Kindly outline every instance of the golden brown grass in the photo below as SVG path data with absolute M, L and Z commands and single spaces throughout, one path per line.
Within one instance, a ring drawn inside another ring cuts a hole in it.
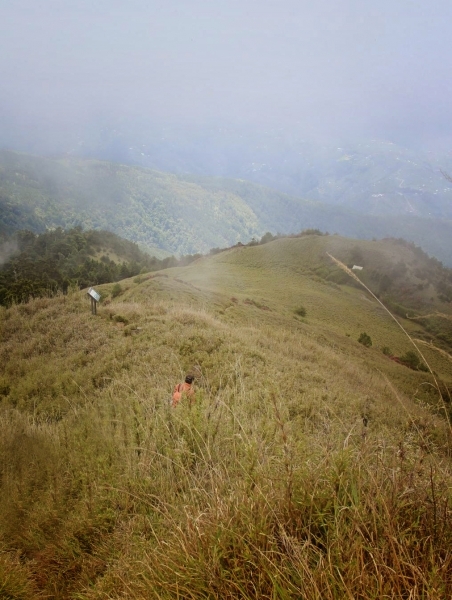
M 253 295 L 245 287 L 237 302 L 231 302 L 232 290 L 216 288 L 212 279 L 197 290 L 178 281 L 181 269 L 139 284 L 124 282 L 124 293 L 91 316 L 84 295 L 35 301 L 0 313 L 2 373 L 0 423 L 0 597 L 21 599 L 72 598 L 80 600 L 164 598 L 303 599 L 381 598 L 444 599 L 452 594 L 451 472 L 447 424 L 435 408 L 432 375 L 412 372 L 320 323 L 294 319 L 291 302 L 278 306 L 277 293 L 253 279 L 254 298 L 270 306 L 271 312 L 242 302 Z M 171 390 L 189 369 L 197 372 L 197 403 L 170 408 Z
M 435 346 L 431 343 L 424 341 L 426 340 L 414 339 L 415 342 L 418 343 L 428 346 L 431 349 L 433 349 L 441 354 L 447 358 L 447 359 L 452 361 L 452 356 L 448 353 L 440 348 L 439 348 Z

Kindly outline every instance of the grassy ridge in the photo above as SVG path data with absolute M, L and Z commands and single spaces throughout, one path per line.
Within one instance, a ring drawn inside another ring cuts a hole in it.
M 240 296 L 255 295 L 254 299 L 263 305 L 279 310 L 285 306 L 285 315 L 289 317 L 298 306 L 303 305 L 309 315 L 309 322 L 355 339 L 366 326 L 379 347 L 387 345 L 400 352 L 400 344 L 392 336 L 393 329 L 382 309 L 359 287 L 349 288 L 354 282 L 334 265 L 327 255 L 329 253 L 346 263 L 354 263 L 353 258 L 358 256 L 364 268 L 359 277 L 372 288 L 378 285 L 380 273 L 391 277 L 391 284 L 380 294 L 382 299 L 399 307 L 401 316 L 420 314 L 427 317 L 405 322 L 410 332 L 447 349 L 452 349 L 451 342 L 447 336 L 435 337 L 435 332 L 441 335 L 449 330 L 448 319 L 436 317 L 435 313 L 451 314 L 450 302 L 443 301 L 440 291 L 444 282 L 451 280 L 451 270 L 442 268 L 435 260 L 396 240 L 386 240 L 382 242 L 355 241 L 337 236 L 320 236 L 314 235 L 291 239 L 280 239 L 265 245 L 242 249 L 238 248 L 221 253 L 211 259 L 202 259 L 196 263 L 202 268 L 188 270 L 184 278 L 196 285 L 204 285 Z M 334 302 L 329 302 L 330 295 L 334 295 Z
M 300 271 L 302 240 L 280 240 L 264 246 L 237 249 L 202 259 L 188 267 L 122 281 L 123 294 L 111 299 L 112 285 L 99 286 L 104 299 L 95 318 L 83 292 L 1 309 L 1 393 L 0 592 L 10 598 L 339 598 L 445 598 L 451 593 L 450 436 L 429 374 L 412 371 L 389 360 L 377 347 L 365 349 L 355 340 L 361 328 L 406 350 L 408 341 L 360 289 L 343 287 Z M 189 369 L 197 375 L 196 404 L 181 403 L 175 411 L 168 406 L 173 386 Z M 432 349 L 429 354 L 440 377 L 450 381 L 451 367 L 446 358 Z M 289 257 L 285 266 L 279 260 L 282 243 Z M 301 319 L 293 311 L 302 304 L 307 314 Z

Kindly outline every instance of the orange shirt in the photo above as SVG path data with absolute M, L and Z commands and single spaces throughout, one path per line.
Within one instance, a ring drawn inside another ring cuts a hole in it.
M 174 389 L 172 400 L 172 405 L 175 406 L 178 404 L 181 399 L 183 394 L 188 397 L 192 397 L 194 395 L 194 391 L 191 384 L 184 382 L 176 385 Z

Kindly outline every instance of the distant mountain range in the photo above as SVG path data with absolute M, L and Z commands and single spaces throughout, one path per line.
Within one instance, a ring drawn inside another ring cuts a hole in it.
M 452 185 L 443 176 L 441 171 L 452 172 L 452 149 L 443 150 L 410 149 L 385 140 L 338 141 L 316 142 L 307 139 L 295 128 L 290 132 L 269 128 L 261 131 L 216 127 L 206 128 L 191 132 L 164 127 L 160 129 L 133 131 L 125 127 L 121 130 L 105 131 L 102 139 L 86 140 L 72 151 L 76 154 L 93 156 L 183 174 L 193 174 L 243 179 L 264 185 L 294 196 L 350 208 L 361 213 L 381 216 L 403 214 L 452 219 Z
M 330 181 L 329 188 L 318 182 L 305 180 L 303 185 L 311 189 L 311 200 L 302 199 L 247 180 L 184 174 L 172 174 L 143 167 L 75 157 L 46 158 L 6 151 L 0 152 L 0 235 L 6 236 L 19 229 L 27 228 L 37 232 L 56 227 L 69 228 L 79 224 L 88 229 L 106 229 L 137 243 L 150 251 L 183 254 L 207 251 L 215 247 L 225 247 L 261 236 L 266 232 L 294 233 L 309 227 L 362 239 L 389 237 L 402 237 L 413 242 L 448 265 L 452 265 L 452 212 L 448 198 L 452 193 L 452 187 L 441 174 L 426 166 L 413 164 L 394 153 L 393 160 L 401 165 L 398 171 L 386 168 L 383 158 L 377 160 L 369 147 L 366 159 L 364 151 L 352 155 L 338 149 L 335 163 L 329 154 L 324 159 L 323 181 Z M 360 185 L 358 175 L 361 171 L 372 184 L 373 195 Z M 272 183 L 271 170 L 262 167 L 254 173 Z M 329 203 L 317 201 L 323 185 Z M 426 190 L 422 191 L 425 172 L 430 172 L 431 180 L 425 180 Z M 288 188 L 296 184 L 289 177 L 284 184 Z M 334 164 L 336 176 L 327 180 Z

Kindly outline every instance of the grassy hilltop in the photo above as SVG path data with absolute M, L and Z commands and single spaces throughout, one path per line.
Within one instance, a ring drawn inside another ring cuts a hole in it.
M 327 599 L 348 598 L 447 598 L 452 593 L 451 444 L 449 391 L 452 386 L 452 361 L 447 342 L 424 327 L 422 319 L 399 318 L 412 338 L 417 337 L 423 355 L 434 373 L 411 369 L 390 359 L 381 349 L 390 346 L 392 355 L 402 356 L 415 346 L 372 296 L 327 258 L 326 251 L 345 263 L 360 257 L 374 284 L 379 271 L 391 271 L 392 282 L 379 295 L 392 293 L 400 306 L 406 285 L 418 291 L 411 318 L 434 313 L 446 323 L 452 311 L 433 274 L 420 277 L 427 264 L 411 247 L 389 242 L 358 242 L 333 236 L 307 236 L 250 247 L 237 247 L 180 267 L 123 280 L 121 294 L 112 298 L 113 283 L 97 286 L 103 297 L 96 316 L 91 315 L 85 291 L 0 309 L 0 428 L 0 597 L 19 599 L 68 598 L 87 600 L 113 598 L 279 598 Z M 168 405 L 173 387 L 189 370 L 196 375 L 197 397 L 193 406 L 184 401 L 174 410 Z M 374 343 L 367 348 L 356 340 L 365 331 Z

